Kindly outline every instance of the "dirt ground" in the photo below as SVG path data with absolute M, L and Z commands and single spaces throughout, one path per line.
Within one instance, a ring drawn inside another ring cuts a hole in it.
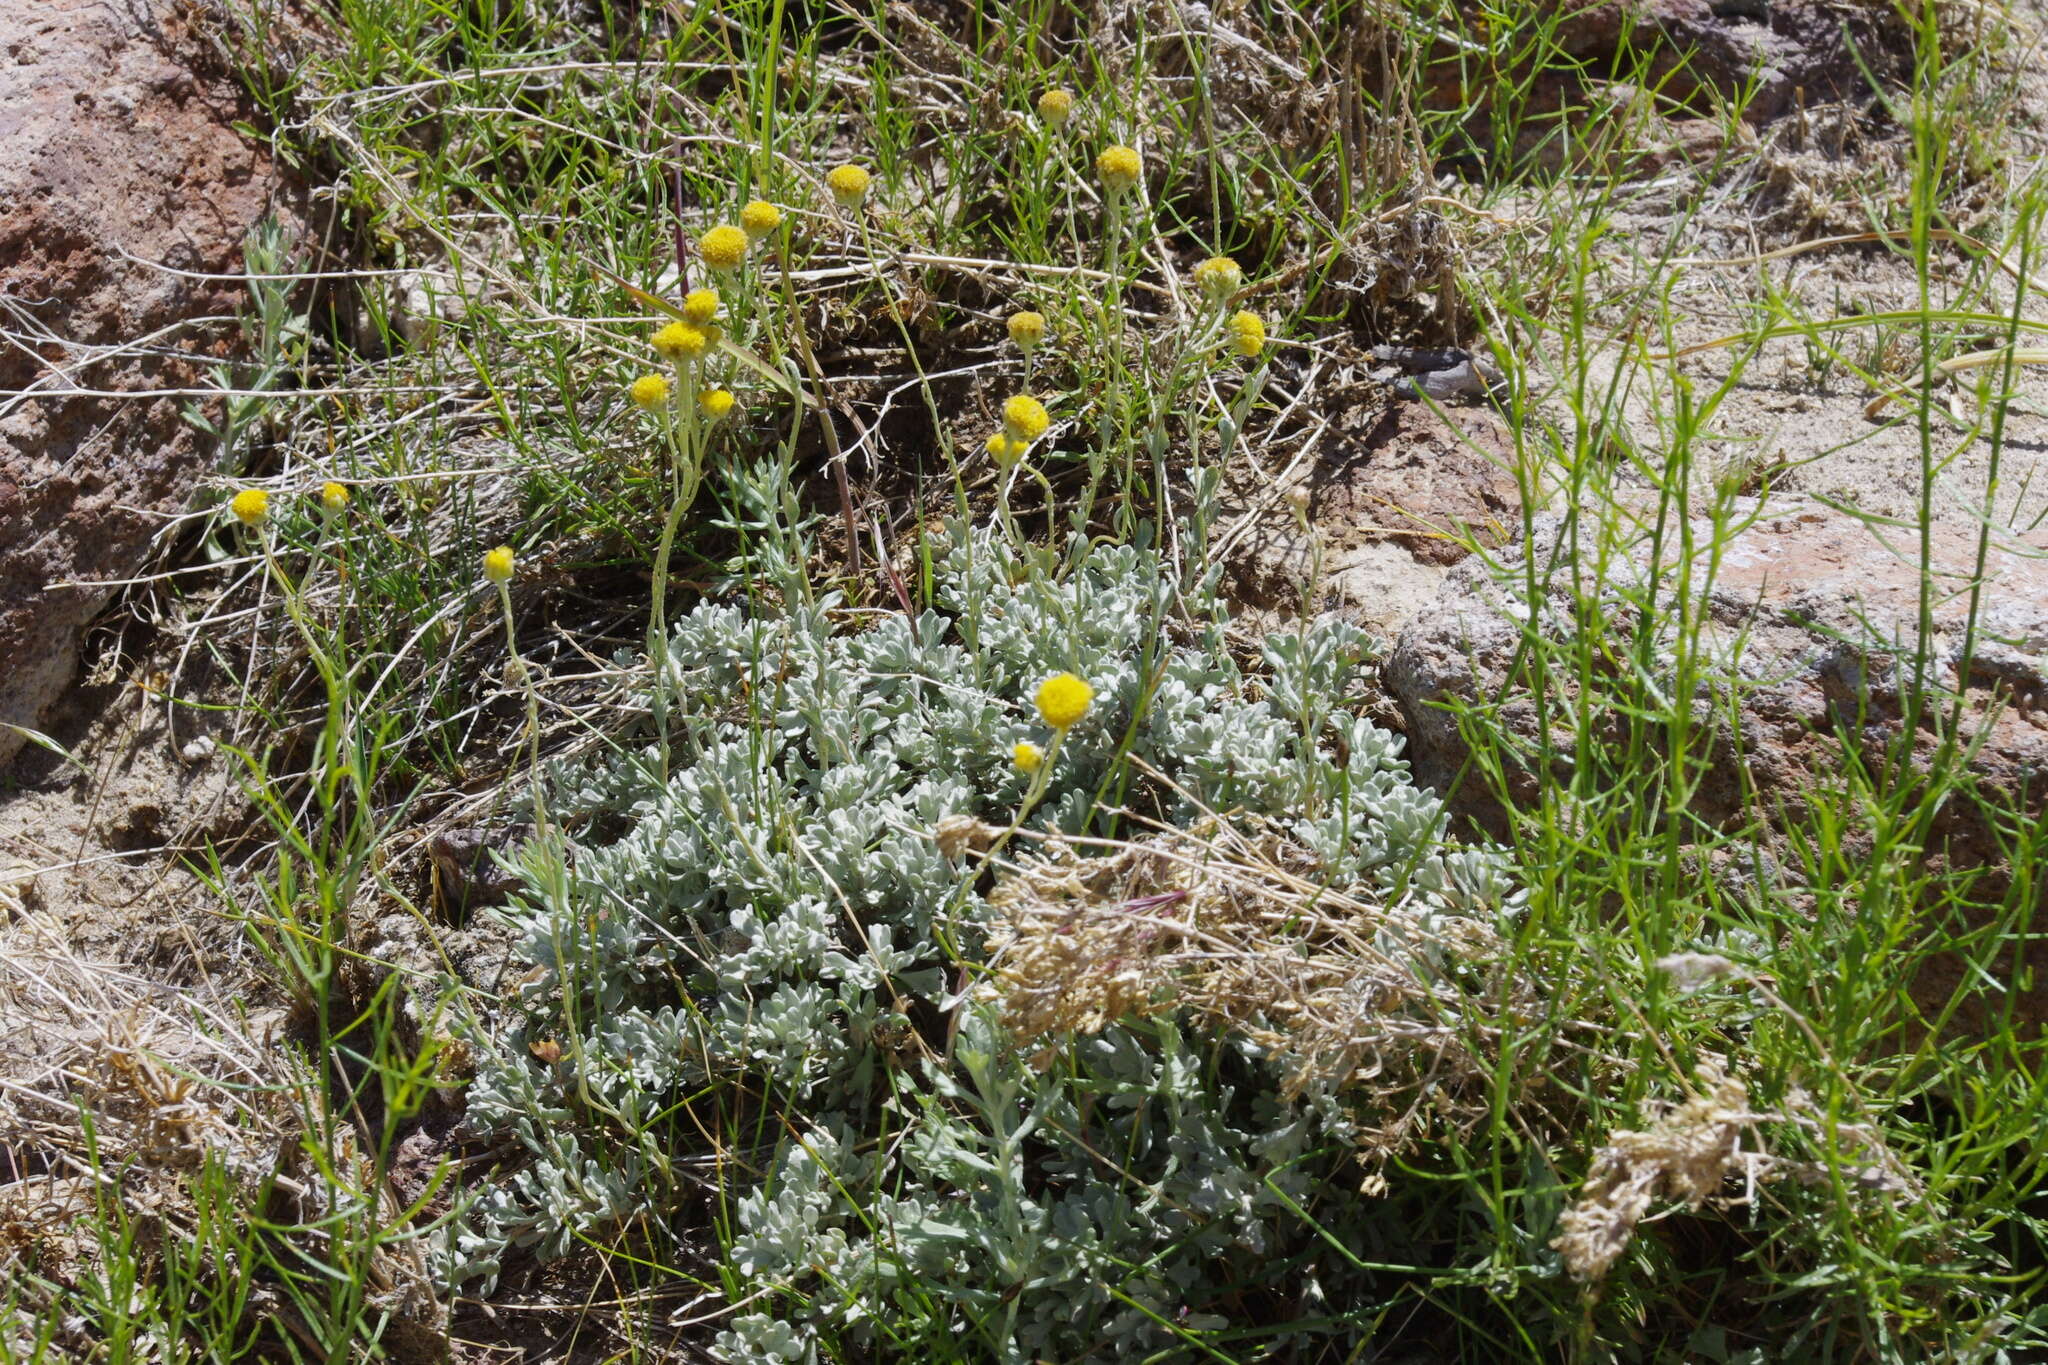
M 181 740 L 171 734 L 162 699 L 149 690 L 160 659 L 151 658 L 112 680 L 76 688 L 52 737 L 67 748 L 75 764 L 43 749 L 26 749 L 12 767 L 0 807 L 0 875 L 11 885 L 12 923 L 0 923 L 0 962 L 7 958 L 7 940 L 15 932 L 57 933 L 79 956 L 138 970 L 170 987 L 199 990 L 224 1001 L 246 983 L 251 964 L 234 927 L 213 913 L 213 895 L 182 861 L 203 856 L 208 839 L 234 834 L 246 819 L 227 752 L 210 739 L 188 730 Z

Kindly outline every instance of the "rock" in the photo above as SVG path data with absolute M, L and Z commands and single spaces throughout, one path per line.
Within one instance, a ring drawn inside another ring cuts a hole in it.
M 1815 106 L 1839 102 L 1860 106 L 1872 101 L 1871 75 L 1893 89 L 1911 80 L 1915 39 L 1910 25 L 1888 5 L 1841 5 L 1830 0 L 1597 0 L 1558 7 L 1548 42 L 1506 74 L 1475 72 L 1469 52 L 1444 35 L 1426 59 L 1425 105 L 1463 118 L 1469 148 L 1445 164 L 1484 168 L 1499 154 L 1496 118 L 1513 130 L 1512 162 L 1526 157 L 1555 170 L 1586 149 L 1582 138 L 1561 136 L 1560 122 L 1633 126 L 1623 143 L 1651 153 L 1649 169 L 1678 160 L 1709 160 L 1719 143 L 1719 134 L 1693 120 L 1720 122 L 1721 109 L 1739 105 L 1743 121 L 1754 129 Z M 1507 104 L 1496 110 L 1493 100 L 1500 92 L 1514 92 Z M 1463 6 L 1468 25 L 1478 21 L 1477 7 Z
M 460 911 L 503 904 L 510 895 L 525 884 L 516 869 L 516 857 L 533 838 L 537 829 L 530 821 L 495 827 L 456 827 L 430 835 L 427 845 L 437 905 L 445 910 Z
M 1372 423 L 1351 431 L 1338 426 L 1316 452 L 1318 465 L 1310 477 L 1309 519 L 1325 532 L 1333 558 L 1328 570 L 1341 577 L 1345 549 L 1391 540 L 1420 562 L 1448 566 L 1464 558 L 1467 552 L 1453 536 L 1468 530 L 1489 547 L 1510 539 L 1518 523 L 1520 500 L 1514 473 L 1514 443 L 1498 416 L 1487 410 L 1463 411 L 1451 419 L 1420 402 L 1403 402 L 1382 409 Z
M 1465 348 L 1420 348 L 1378 344 L 1371 350 L 1375 358 L 1386 363 L 1373 377 L 1390 386 L 1396 394 L 1410 399 L 1427 396 L 1440 402 L 1483 399 L 1499 394 L 1506 397 L 1505 378 L 1494 366 Z
M 130 256 L 199 274 L 236 272 L 245 235 L 272 209 L 279 183 L 267 155 L 229 127 L 242 113 L 231 77 L 206 69 L 214 55 L 190 25 L 198 8 L 168 0 L 112 5 L 93 0 L 44 0 L 0 9 L 0 146 L 0 287 L 13 344 L 0 348 L 0 391 L 31 391 L 0 402 L 0 659 L 0 722 L 32 727 L 73 677 L 82 631 L 140 563 L 164 515 L 184 509 L 210 453 L 179 415 L 184 398 L 95 398 L 91 392 L 190 389 L 204 373 L 192 356 L 221 354 L 233 338 L 232 324 L 182 322 L 234 314 L 244 291 L 236 281 L 191 278 L 130 260 Z M 21 736 L 0 728 L 0 767 L 19 750 Z
M 504 986 L 507 969 L 521 935 L 502 920 L 480 917 L 473 929 L 446 929 L 409 910 L 383 914 L 369 924 L 351 946 L 363 954 L 362 971 L 351 983 L 358 989 L 369 989 L 385 969 L 398 969 L 406 975 L 408 1012 L 423 1019 L 433 1004 L 440 985 L 446 978 L 487 995 L 496 995 Z
M 1721 663 L 1695 710 L 1702 725 L 1734 713 L 1735 724 L 1718 724 L 1713 759 L 1688 813 L 1709 825 L 1735 828 L 1758 819 L 1780 834 L 1807 822 L 1813 787 L 1827 784 L 1841 767 L 1843 734 L 1872 762 L 1899 738 L 1914 685 L 1912 652 L 1919 615 L 1919 572 L 1914 531 L 1878 532 L 1841 513 L 1811 511 L 1757 522 L 1731 538 L 1708 600 L 1707 642 Z M 1973 748 L 1967 766 L 1990 809 L 2009 808 L 2037 822 L 2048 805 L 2048 556 L 2048 535 L 2038 533 L 1990 552 L 1979 612 L 1978 644 L 1962 677 L 1975 529 L 1937 522 L 1932 538 L 1934 644 L 1926 707 L 1960 706 L 1959 738 Z M 1453 569 L 1436 600 L 1411 620 L 1387 660 L 1382 678 L 1402 710 L 1417 780 L 1445 791 L 1470 756 L 1454 717 L 1441 703 L 1501 697 L 1500 722 L 1525 746 L 1537 740 L 1537 713 L 1525 689 L 1506 687 L 1529 610 L 1477 562 Z M 1983 894 L 2003 895 L 2004 853 L 1987 805 L 1959 796 L 1945 803 L 1933 828 L 1930 854 L 1939 866 L 1984 870 Z M 1506 812 L 1473 778 L 1460 787 L 1453 808 L 1484 829 L 1503 832 Z M 1623 624 L 1634 618 L 1629 598 L 1645 570 L 1637 563 L 1614 573 L 1598 609 Z M 2048 1020 L 2048 944 L 2028 956 L 2039 983 L 2024 990 L 2020 1012 L 2034 1022 Z M 1560 587 L 1543 605 L 1538 632 L 1554 641 L 1566 638 L 1574 622 L 1569 587 Z M 1526 768 L 1509 774 L 1509 799 L 1532 802 L 1544 775 Z M 1952 963 L 1930 969 L 1919 985 L 1934 997 L 1961 979 Z M 1535 544 L 1555 545 L 1559 521 L 1539 519 Z M 1926 722 L 1915 745 L 1924 761 L 1936 743 Z M 1559 732 L 1552 738 L 1568 752 L 1573 736 Z M 1794 867 L 1781 840 L 1777 861 Z M 2004 979 L 2018 979 L 2008 958 Z
M 1466 556 L 1461 530 L 1489 547 L 1511 539 L 1521 519 L 1512 438 L 1498 414 L 1484 406 L 1463 407 L 1447 416 L 1418 401 L 1396 401 L 1387 386 L 1370 379 L 1351 396 L 1333 391 L 1323 403 L 1330 420 L 1311 451 L 1313 463 L 1288 489 L 1314 532 L 1315 542 L 1304 536 L 1294 511 L 1275 498 L 1237 545 L 1227 582 L 1237 605 L 1285 619 L 1301 607 L 1301 593 L 1320 563 L 1319 611 L 1336 611 L 1381 639 L 1388 638 L 1432 598 L 1446 569 Z M 1232 491 L 1249 503 L 1267 488 L 1259 485 Z M 1225 508 L 1225 521 L 1240 513 L 1237 507 Z
M 1912 35 L 1887 7 L 1850 7 L 1822 0 L 1604 0 L 1590 5 L 1574 5 L 1560 21 L 1555 37 L 1562 52 L 1593 70 L 1629 69 L 1616 56 L 1631 48 L 1658 52 L 1645 83 L 1667 102 L 1698 107 L 1752 92 L 1743 112 L 1751 123 L 1766 121 L 1792 110 L 1800 99 L 1810 104 L 1863 97 L 1870 90 L 1859 57 L 1883 75 L 1896 75 L 1896 61 L 1912 52 Z

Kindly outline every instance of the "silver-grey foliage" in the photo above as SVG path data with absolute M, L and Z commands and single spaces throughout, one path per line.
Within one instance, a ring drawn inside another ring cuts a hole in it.
M 452 1277 L 492 1277 L 515 1246 L 553 1256 L 632 1224 L 641 1246 L 721 1255 L 745 1305 L 718 1338 L 730 1360 L 810 1360 L 851 1350 L 932 1358 L 877 1323 L 926 1322 L 975 1358 L 1115 1357 L 1221 1323 L 1231 1304 L 1264 1295 L 1302 1319 L 1359 1273 L 1320 1241 L 1299 1210 L 1389 1245 L 1404 1236 L 1339 1183 L 1350 1120 L 1342 1097 L 1317 1087 L 1292 1105 L 1279 1100 L 1274 1067 L 1248 1040 L 1185 1032 L 1168 1013 L 1071 1040 L 1054 1066 L 1036 1068 L 969 993 L 987 916 L 974 857 L 949 862 L 932 837 L 942 818 L 965 813 L 1005 826 L 1028 785 L 1010 759 L 1016 740 L 1050 741 L 1029 705 L 1040 679 L 1070 669 L 1098 689 L 1094 708 L 1064 739 L 1032 826 L 1101 833 L 1118 804 L 1188 825 L 1208 809 L 1275 819 L 1318 858 L 1330 882 L 1437 914 L 1493 918 L 1510 899 L 1502 862 L 1490 853 L 1440 850 L 1441 805 L 1409 783 L 1397 738 L 1346 709 L 1367 642 L 1335 620 L 1270 639 L 1255 677 L 1232 661 L 1214 598 L 1182 588 L 1153 557 L 1127 546 L 1098 548 L 1054 582 L 985 535 L 956 532 L 936 564 L 930 612 L 857 614 L 790 581 L 773 616 L 707 604 L 674 625 L 665 671 L 673 744 L 646 747 L 545 774 L 547 818 L 576 838 L 573 861 L 536 852 L 513 917 L 535 969 L 480 1039 L 470 1122 L 514 1139 L 525 1161 L 473 1204 L 447 1250 Z M 1254 1267 L 1294 1257 L 1268 1284 Z

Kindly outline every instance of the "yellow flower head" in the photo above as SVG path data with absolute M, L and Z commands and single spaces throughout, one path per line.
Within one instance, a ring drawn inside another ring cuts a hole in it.
M 337 513 L 346 509 L 350 500 L 350 493 L 346 486 L 338 482 L 330 481 L 323 484 L 320 495 L 323 508 L 330 513 Z
M 1215 256 L 1207 259 L 1196 266 L 1192 272 L 1195 282 L 1210 299 L 1219 302 L 1243 287 L 1244 279 L 1242 270 L 1232 258 L 1225 256 Z
M 1258 315 L 1248 311 L 1240 311 L 1229 319 L 1226 326 L 1231 345 L 1239 355 L 1248 358 L 1257 357 L 1262 351 L 1266 343 L 1266 328 Z
M 508 546 L 500 545 L 486 552 L 482 561 L 483 575 L 493 584 L 507 583 L 514 575 L 516 564 L 514 551 Z
M 709 289 L 698 289 L 686 294 L 682 309 L 688 323 L 702 329 L 707 328 L 715 320 L 720 304 L 720 298 L 716 291 Z
M 1048 679 L 1040 685 L 1036 695 L 1037 708 L 1044 723 L 1058 731 L 1064 731 L 1086 716 L 1092 702 L 1094 690 L 1087 682 L 1071 673 L 1062 672 Z
M 1044 750 L 1037 744 L 1027 741 L 1015 744 L 1012 751 L 1013 761 L 1016 767 L 1027 774 L 1036 772 L 1043 763 L 1045 756 Z
M 1038 115 L 1043 122 L 1052 127 L 1062 127 L 1070 117 L 1074 102 L 1074 94 L 1063 88 L 1053 88 L 1045 91 L 1039 96 L 1036 105 Z
M 657 331 L 652 338 L 652 343 L 657 352 L 672 363 L 685 364 L 699 359 L 710 345 L 710 336 L 702 328 L 681 322 L 671 322 Z
M 1016 395 L 1005 401 L 1003 408 L 1003 420 L 1006 433 L 1013 438 L 1027 443 L 1041 437 L 1050 425 L 1049 414 L 1039 401 L 1027 395 Z
M 1035 351 L 1043 343 L 1047 330 L 1047 323 L 1043 315 L 1035 311 L 1021 311 L 1008 318 L 1008 333 L 1013 342 L 1028 355 Z
M 991 435 L 986 443 L 986 448 L 989 454 L 1000 467 L 1006 468 L 1022 456 L 1028 448 L 1029 443 L 999 431 Z
M 265 521 L 268 515 L 269 499 L 267 492 L 256 488 L 246 488 L 237 493 L 231 501 L 230 508 L 233 514 L 244 526 L 253 528 Z
M 775 232 L 780 225 L 782 216 L 780 209 L 774 204 L 761 200 L 754 200 L 743 206 L 740 215 L 740 225 L 750 240 L 758 242 Z
M 717 272 L 729 272 L 737 269 L 743 264 L 750 243 L 748 237 L 740 228 L 729 225 L 720 225 L 707 230 L 698 240 L 698 254 L 708 268 Z
M 635 379 L 629 389 L 630 398 L 635 405 L 646 411 L 656 411 L 666 406 L 670 397 L 670 385 L 667 377 L 657 374 L 648 374 Z
M 718 388 L 703 390 L 698 396 L 698 405 L 701 413 L 709 420 L 715 422 L 724 418 L 732 411 L 736 401 L 735 397 L 729 390 Z
M 1114 195 L 1128 191 L 1136 185 L 1142 172 L 1142 164 L 1139 154 L 1132 148 L 1114 144 L 1100 154 L 1096 162 L 1097 173 L 1106 191 Z
M 834 168 L 826 177 L 827 184 L 837 204 L 842 208 L 851 209 L 859 206 L 867 195 L 871 182 L 870 173 L 863 167 L 853 164 L 847 164 Z

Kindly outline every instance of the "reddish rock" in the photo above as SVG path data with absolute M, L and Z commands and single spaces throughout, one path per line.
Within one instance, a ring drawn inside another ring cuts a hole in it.
M 1912 34 L 1888 6 L 1852 7 L 1826 0 L 1605 0 L 1567 5 L 1556 34 L 1562 52 L 1594 71 L 1626 69 L 1616 58 L 1628 50 L 1655 52 L 1647 83 L 1662 99 L 1705 109 L 1713 102 L 1749 95 L 1744 114 L 1752 122 L 1766 121 L 1792 110 L 1801 98 L 1809 104 L 1862 97 L 1869 93 L 1864 62 L 1886 76 L 1899 76 L 1898 62 L 1912 50 Z
M 1649 154 L 1646 170 L 1678 160 L 1709 161 L 1718 150 L 1721 109 L 1739 102 L 1744 121 L 1758 127 L 1808 107 L 1838 101 L 1866 105 L 1874 98 L 1870 77 L 1895 90 L 1911 80 L 1915 34 L 1890 5 L 1847 5 L 1824 0 L 1544 0 L 1543 9 L 1557 12 L 1548 44 L 1536 49 L 1542 65 L 1525 58 L 1503 72 L 1487 69 L 1477 47 L 1441 40 L 1429 56 L 1424 104 L 1463 116 L 1469 143 L 1462 160 L 1494 156 L 1495 118 L 1504 113 L 1515 132 L 1513 154 L 1556 169 L 1569 153 L 1582 153 L 1595 124 L 1612 122 L 1629 102 L 1674 118 L 1663 135 L 1642 129 L 1631 141 Z M 1480 9 L 1463 7 L 1467 34 L 1479 32 Z M 1501 92 L 1514 92 L 1510 108 L 1497 110 L 1492 102 Z
M 1308 479 L 1309 517 L 1324 533 L 1329 551 L 1339 558 L 1346 549 L 1383 540 L 1397 541 L 1422 563 L 1447 566 L 1466 557 L 1461 537 L 1470 532 L 1482 544 L 1495 547 L 1518 531 L 1520 516 L 1513 441 L 1498 416 L 1480 406 L 1450 409 L 1451 420 L 1426 402 L 1396 401 L 1381 407 L 1369 421 L 1353 424 L 1338 420 L 1316 451 L 1317 466 Z
M 248 230 L 271 210 L 278 184 L 268 157 L 229 127 L 244 111 L 230 77 L 205 71 L 212 51 L 185 18 L 197 8 L 169 1 L 39 0 L 0 8 L 0 219 L 0 320 L 13 344 L 0 348 L 0 660 L 0 722 L 33 726 L 74 675 L 81 633 L 117 590 L 104 584 L 133 574 L 164 515 L 184 509 L 210 453 L 179 416 L 183 398 L 93 398 L 94 392 L 191 388 L 204 373 L 189 357 L 222 352 L 235 334 L 232 323 L 196 320 L 233 315 L 244 293 L 235 281 L 194 279 L 131 261 L 128 256 L 198 273 L 234 273 Z M 0 729 L 0 766 L 19 748 L 20 736 Z
M 1837 780 L 1845 735 L 1873 766 L 1897 743 L 1912 695 L 1920 594 L 1917 536 L 1912 530 L 1876 531 L 1840 513 L 1809 512 L 1756 523 L 1731 539 L 1707 601 L 1711 626 L 1704 636 L 1721 663 L 1695 708 L 1698 722 L 1717 729 L 1713 761 L 1687 811 L 1706 824 L 1736 828 L 1755 820 L 1782 833 L 1807 823 L 1812 790 Z M 2022 826 L 2041 820 L 2048 801 L 2048 534 L 2012 541 L 1988 555 L 1967 677 L 1962 672 L 1976 540 L 1973 527 L 1937 524 L 1932 539 L 1934 633 L 1917 751 L 1924 761 L 1935 746 L 1932 718 L 1954 704 L 1980 802 L 1960 793 L 1944 805 L 1930 834 L 1933 865 L 1983 870 L 1982 897 L 2002 896 L 2007 878 L 1998 811 L 2016 812 Z M 1470 751 L 1442 703 L 1501 698 L 1501 723 L 1525 746 L 1537 739 L 1536 712 L 1525 688 L 1507 685 L 1529 611 L 1513 591 L 1497 587 L 1484 564 L 1469 561 L 1452 572 L 1435 602 L 1411 619 L 1382 672 L 1403 713 L 1417 779 L 1444 790 L 1461 770 Z M 2048 1022 L 2048 943 L 2027 955 L 2033 978 L 2016 999 L 2022 1018 Z M 1575 622 L 1568 574 L 1558 573 L 1538 629 L 1552 641 L 1565 639 Z M 1614 571 L 1596 609 L 1626 630 L 1640 565 Z M 1487 829 L 1502 830 L 1506 813 L 1469 777 L 1455 804 L 1461 813 Z M 1937 961 L 1918 985 L 1933 1000 L 1961 981 L 1961 963 Z M 1532 801 L 1544 776 L 1526 768 L 1509 775 L 1511 801 Z M 1558 522 L 1546 517 L 1534 543 L 1554 546 Z M 2003 979 L 2024 981 L 2008 950 L 1999 967 Z M 1569 753 L 1573 736 L 1558 732 L 1552 739 Z M 2048 915 L 2046 886 L 2036 915 Z
M 1226 587 L 1237 607 L 1263 615 L 1271 627 L 1299 612 L 1310 583 L 1318 589 L 1311 611 L 1339 613 L 1378 639 L 1390 639 L 1414 612 L 1430 602 L 1447 568 L 1465 556 L 1464 536 L 1490 547 L 1512 538 L 1521 521 L 1512 438 L 1499 414 L 1482 405 L 1457 405 L 1440 412 L 1426 403 L 1394 399 L 1385 384 L 1370 380 L 1324 394 L 1320 430 L 1287 482 L 1287 495 L 1301 500 L 1302 518 L 1282 499 L 1268 471 L 1238 470 L 1220 521 L 1234 526 L 1249 507 L 1260 510 L 1224 543 L 1230 559 Z

